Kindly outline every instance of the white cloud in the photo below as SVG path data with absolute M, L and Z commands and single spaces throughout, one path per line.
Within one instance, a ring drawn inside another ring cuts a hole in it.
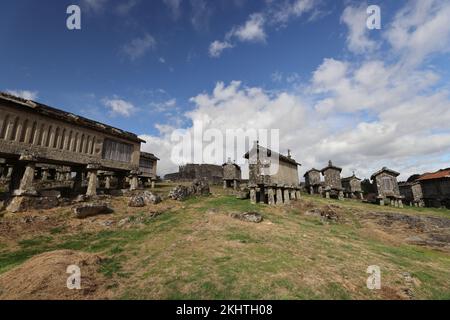
M 225 36 L 224 41 L 216 40 L 210 44 L 209 51 L 211 57 L 219 57 L 224 49 L 236 47 L 234 42 L 238 41 L 242 42 L 265 43 L 267 39 L 266 27 L 269 25 L 284 26 L 293 18 L 297 18 L 308 12 L 310 12 L 318 6 L 319 1 L 315 0 L 287 0 L 281 3 L 270 0 L 266 0 L 266 8 L 261 12 L 257 12 L 250 15 L 245 23 L 238 26 L 234 26 Z M 320 16 L 320 12 L 315 12 L 316 17 Z
M 155 111 L 160 112 L 166 112 L 175 109 L 176 107 L 177 102 L 175 98 L 162 102 L 158 103 L 152 103 L 151 105 Z
M 134 8 L 139 4 L 140 0 L 128 0 L 122 2 L 116 7 L 116 11 L 118 14 L 123 16 L 128 14 Z
M 390 26 L 386 34 L 386 38 L 395 51 L 405 57 L 405 63 L 412 65 L 416 65 L 422 62 L 428 56 L 433 53 L 450 51 L 450 25 L 449 21 L 450 13 L 450 2 L 438 0 L 413 0 L 399 12 Z
M 171 10 L 172 15 L 174 19 L 178 19 L 180 17 L 181 13 L 181 8 L 182 0 L 163 0 L 164 4 Z
M 361 54 L 367 53 L 372 51 L 377 48 L 377 43 L 369 38 L 369 30 L 366 25 L 367 15 L 366 11 L 367 9 L 367 5 L 363 4 L 356 7 L 350 6 L 346 7 L 341 17 L 341 22 L 345 24 L 348 28 L 348 32 L 347 41 L 348 49 L 354 53 Z
M 209 55 L 216 58 L 220 56 L 225 49 L 233 48 L 233 45 L 230 43 L 226 41 L 223 42 L 219 41 L 214 41 L 214 42 L 210 44 L 209 51 Z
M 146 34 L 141 38 L 136 38 L 134 39 L 123 47 L 123 52 L 133 61 L 144 56 L 147 52 L 155 48 L 156 46 L 156 40 L 155 40 L 152 35 Z
M 91 11 L 97 12 L 103 10 L 106 5 L 109 1 L 110 0 L 82 0 L 82 5 L 86 8 Z
M 295 0 L 291 2 L 287 1 L 277 4 L 280 6 L 275 9 L 277 10 L 273 10 L 272 17 L 272 22 L 283 25 L 287 23 L 290 19 L 299 17 L 306 13 L 310 11 L 317 6 L 318 2 L 317 0 Z
M 245 42 L 264 42 L 266 38 L 266 34 L 264 30 L 265 19 L 263 15 L 259 13 L 256 13 L 251 15 L 244 25 L 238 27 L 231 32 L 233 36 L 237 37 L 240 41 Z
M 38 91 L 22 90 L 6 90 L 6 92 L 10 94 L 15 96 L 20 97 L 27 100 L 36 100 L 38 97 Z
M 115 97 L 111 99 L 110 98 L 106 98 L 102 100 L 104 106 L 110 109 L 110 114 L 113 116 L 119 115 L 120 116 L 129 117 L 137 111 L 137 108 L 130 102 Z

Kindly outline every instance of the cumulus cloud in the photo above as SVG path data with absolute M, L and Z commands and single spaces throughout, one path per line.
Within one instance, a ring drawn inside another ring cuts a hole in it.
M 113 98 L 107 98 L 103 99 L 103 105 L 109 109 L 110 109 L 110 115 L 113 116 L 118 116 L 129 117 L 134 114 L 137 110 L 137 108 L 130 102 L 115 97 Z
M 6 90 L 6 92 L 14 96 L 20 97 L 27 100 L 36 100 L 38 97 L 38 91 L 22 90 Z
M 346 7 L 341 17 L 341 22 L 345 24 L 348 29 L 347 44 L 349 50 L 355 53 L 362 54 L 370 52 L 377 48 L 377 43 L 369 38 L 369 30 L 366 25 L 367 15 L 367 4 L 363 4 L 358 6 L 350 6 Z
M 209 55 L 216 58 L 220 56 L 225 49 L 233 48 L 233 45 L 230 43 L 226 41 L 223 42 L 219 41 L 216 40 L 210 44 L 209 51 Z
M 137 59 L 142 57 L 150 51 L 156 47 L 156 41 L 153 36 L 149 34 L 145 34 L 143 37 L 134 39 L 122 47 L 124 53 L 133 61 Z
M 277 5 L 276 10 L 272 9 L 272 15 L 271 19 L 273 23 L 280 24 L 284 25 L 289 22 L 292 18 L 297 18 L 310 11 L 318 5 L 318 0 L 295 0 L 291 2 L 287 1 L 278 3 L 275 4 Z
M 232 31 L 232 35 L 236 37 L 243 42 L 264 42 L 266 38 L 266 34 L 264 28 L 265 19 L 263 15 L 259 13 L 256 13 L 251 15 L 244 25 L 238 27 Z
M 429 0 L 425 1 L 419 0 L 412 0 L 409 4 L 399 11 L 389 28 L 386 34 L 386 38 L 395 51 L 403 56 L 406 64 L 413 65 L 419 64 L 428 56 L 433 53 L 449 52 L 450 48 L 450 26 L 448 18 L 450 17 L 450 2 L 438 0 Z
M 256 12 L 250 15 L 244 24 L 232 27 L 230 31 L 225 36 L 224 41 L 216 40 L 210 44 L 209 51 L 211 57 L 219 57 L 224 49 L 236 47 L 234 42 L 242 42 L 265 43 L 267 38 L 266 29 L 268 25 L 275 26 L 285 26 L 293 17 L 297 18 L 308 12 L 310 12 L 317 7 L 319 1 L 315 0 L 287 0 L 283 2 L 266 1 L 267 5 L 265 9 L 261 12 Z

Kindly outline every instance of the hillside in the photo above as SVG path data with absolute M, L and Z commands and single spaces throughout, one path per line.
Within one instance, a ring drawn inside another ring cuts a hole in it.
M 240 200 L 216 187 L 211 198 L 193 198 L 183 203 L 167 200 L 158 205 L 141 208 L 128 208 L 126 198 L 114 198 L 109 200 L 116 213 L 80 220 L 72 219 L 70 208 L 3 216 L 0 220 L 0 299 L 13 298 L 115 299 L 450 299 L 450 212 L 444 210 L 408 208 L 400 209 L 383 207 L 346 200 L 341 202 L 303 195 L 303 199 L 284 207 L 271 207 L 263 205 L 251 205 L 249 201 Z M 65 264 L 86 264 L 84 283 L 90 290 L 67 293 Z M 382 273 L 382 289 L 373 291 L 366 288 L 367 268 L 372 265 L 379 265 Z M 265 219 L 259 224 L 240 221 L 229 216 L 231 212 L 260 212 Z M 19 287 L 21 275 L 30 269 L 38 274 L 49 274 L 33 281 L 33 276 L 28 275 L 30 282 Z M 158 193 L 166 194 L 171 185 L 158 186 Z M 38 262 L 56 258 L 57 264 Z M 15 280 L 18 290 L 13 291 Z

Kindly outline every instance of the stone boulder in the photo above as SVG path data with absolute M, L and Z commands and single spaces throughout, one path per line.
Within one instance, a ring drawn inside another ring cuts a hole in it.
M 161 197 L 152 193 L 153 192 L 146 191 L 144 192 L 143 192 L 142 196 L 146 205 L 155 205 L 161 203 L 162 201 Z
M 9 204 L 6 210 L 12 213 L 26 212 L 32 210 L 46 210 L 55 208 L 59 206 L 59 202 L 57 198 L 45 197 L 34 197 L 23 196 L 19 197 L 14 197 Z
M 113 211 L 107 204 L 103 203 L 86 203 L 88 204 L 84 204 L 78 205 L 72 208 L 72 210 L 76 218 L 81 219 L 82 219 L 93 216 L 113 213 Z
M 190 195 L 190 193 L 189 188 L 185 186 L 179 185 L 170 191 L 169 196 L 169 198 L 174 199 L 172 200 L 182 201 L 186 200 Z
M 191 186 L 190 187 L 190 191 L 191 195 L 200 196 L 208 196 L 212 193 L 210 191 L 210 187 L 208 182 L 203 180 L 195 180 Z
M 238 191 L 237 195 L 236 196 L 237 199 L 241 200 L 245 200 L 250 198 L 250 192 L 247 188 L 246 190 L 242 190 Z
M 256 212 L 245 212 L 243 213 L 234 213 L 230 214 L 231 217 L 245 222 L 257 223 L 261 223 L 263 220 L 263 219 L 262 215 Z
M 306 216 L 318 217 L 319 218 L 323 221 L 328 221 L 337 222 L 341 219 L 338 213 L 333 207 L 334 206 L 326 206 L 322 208 L 315 208 L 310 210 L 306 212 L 305 213 Z
M 146 204 L 143 196 L 137 195 L 139 196 L 134 196 L 130 198 L 128 205 L 130 207 L 134 207 L 136 208 L 141 207 L 145 207 Z

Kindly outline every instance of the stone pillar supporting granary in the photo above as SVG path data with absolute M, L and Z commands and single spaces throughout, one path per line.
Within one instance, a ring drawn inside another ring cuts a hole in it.
M 290 204 L 290 191 L 288 187 L 286 185 L 284 188 L 284 192 L 283 196 L 284 200 L 284 204 Z
M 110 171 L 125 174 L 139 167 L 141 139 L 134 134 L 119 129 L 32 101 L 4 93 L 0 93 L 0 158 L 5 159 L 7 165 L 12 165 L 10 189 L 11 194 L 16 190 L 29 192 L 29 185 L 34 181 L 36 164 L 44 164 L 36 176 L 45 181 L 50 177 L 55 177 L 57 182 L 65 182 L 72 179 L 71 172 L 77 173 L 73 180 L 74 189 L 80 192 L 82 185 L 82 176 L 88 169 L 90 173 L 87 194 L 95 195 L 97 186 L 96 175 L 98 170 Z M 28 161 L 25 154 L 32 154 L 34 158 Z M 97 165 L 94 171 L 92 164 Z
M 334 166 L 330 159 L 328 166 L 321 170 L 322 175 L 323 173 L 324 179 L 325 197 L 328 198 L 333 197 L 337 198 L 342 201 L 343 197 L 343 190 L 340 175 L 342 171 L 342 168 Z
M 130 172 L 129 179 L 130 187 L 130 191 L 134 191 L 139 189 L 139 179 L 140 171 L 138 170 L 133 170 Z
M 268 194 L 268 204 L 271 205 L 275 205 L 276 203 L 276 186 L 274 185 L 269 185 L 267 186 Z
M 389 204 L 396 207 L 403 207 L 403 196 L 401 196 L 397 179 L 397 177 L 401 174 L 385 167 L 380 170 L 372 175 L 371 178 L 377 201 L 380 205 L 384 205 Z
M 298 167 L 300 164 L 293 159 L 289 150 L 287 156 L 282 155 L 269 149 L 260 146 L 256 141 L 251 150 L 243 156 L 249 161 L 249 182 L 250 186 L 258 186 L 260 193 L 259 201 L 267 203 L 279 205 L 285 203 L 290 203 L 290 201 L 299 198 L 296 191 L 296 187 L 299 186 Z M 230 162 L 225 165 L 230 165 Z M 252 188 L 250 190 L 252 194 Z
M 97 195 L 97 191 L 98 183 L 97 179 L 98 177 L 98 172 L 100 168 L 100 164 L 91 164 L 87 166 L 88 176 L 88 186 L 86 194 L 86 196 L 91 197 L 93 197 Z
M 255 185 L 249 185 L 250 195 L 250 200 L 252 204 L 256 204 L 257 202 L 257 186 Z
M 282 205 L 284 203 L 283 198 L 283 188 L 281 186 L 277 186 L 276 189 L 276 205 Z

